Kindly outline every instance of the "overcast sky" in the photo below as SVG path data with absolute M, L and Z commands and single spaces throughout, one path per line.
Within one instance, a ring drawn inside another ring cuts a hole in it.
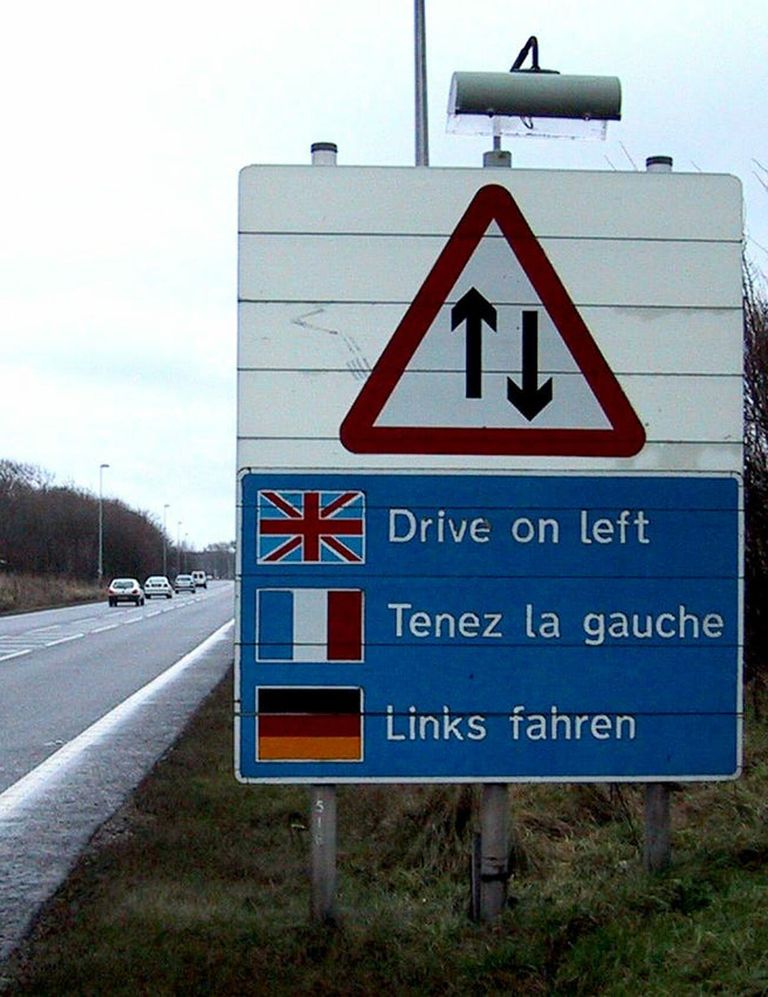
M 58 480 L 98 492 L 100 463 L 108 463 L 103 492 L 152 513 L 162 523 L 165 503 L 168 532 L 195 546 L 234 538 L 237 173 L 248 163 L 307 163 L 312 141 L 336 141 L 341 164 L 413 164 L 413 0 L 303 0 L 196 3 L 192 0 L 136 0 L 129 5 L 108 0 L 44 0 L 7 11 L 0 39 L 0 83 L 4 97 L 0 196 L 2 317 L 5 349 L 0 403 L 1 457 L 40 464 Z M 767 12 L 764 0 L 648 0 L 630 5 L 609 0 L 426 0 L 430 155 L 431 166 L 479 166 L 489 139 L 445 134 L 445 106 L 453 70 L 507 70 L 530 33 L 539 36 L 541 66 L 571 73 L 619 75 L 623 85 L 623 121 L 610 127 L 607 142 L 520 139 L 507 141 L 516 167 L 642 170 L 646 155 L 671 154 L 676 170 L 734 173 L 744 184 L 748 254 L 758 268 L 768 272 Z

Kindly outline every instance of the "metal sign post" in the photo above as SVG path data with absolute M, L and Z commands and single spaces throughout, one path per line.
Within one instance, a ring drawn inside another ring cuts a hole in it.
M 311 837 L 311 914 L 314 919 L 334 924 L 337 916 L 336 905 L 336 852 L 337 830 L 337 807 L 336 786 L 312 786 L 310 811 L 311 817 L 310 829 Z
M 644 868 L 649 872 L 660 871 L 669 864 L 671 856 L 670 795 L 669 787 L 662 783 L 648 783 L 645 788 L 644 815 L 644 853 L 643 858 Z M 674 161 L 669 156 L 653 156 L 646 159 L 646 170 L 653 173 L 668 173 L 672 171 Z
M 509 814 L 507 785 L 485 784 L 482 789 L 480 838 L 481 842 L 479 919 L 486 921 L 496 918 L 502 911 L 506 900 L 508 873 L 509 836 L 508 832 Z

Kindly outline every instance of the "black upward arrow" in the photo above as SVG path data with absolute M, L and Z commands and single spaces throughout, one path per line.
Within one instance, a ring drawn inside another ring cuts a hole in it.
M 522 389 L 511 378 L 507 378 L 507 399 L 530 423 L 553 399 L 553 386 L 551 377 L 538 387 L 538 313 L 534 311 L 522 311 Z
M 480 398 L 482 394 L 482 326 L 483 320 L 491 329 L 496 330 L 496 309 L 473 286 L 453 307 L 451 313 L 451 326 L 453 330 L 466 321 L 465 355 L 466 381 L 465 394 L 467 398 Z

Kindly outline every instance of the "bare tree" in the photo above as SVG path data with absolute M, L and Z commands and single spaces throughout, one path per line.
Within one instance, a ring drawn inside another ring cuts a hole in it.
M 64 577 L 85 580 L 95 580 L 98 554 L 98 500 L 95 495 L 71 485 L 62 486 L 54 485 L 52 475 L 37 466 L 0 459 L 0 568 L 21 573 Z M 131 509 L 117 499 L 103 502 L 104 520 L 104 573 L 134 575 L 141 578 L 160 571 L 162 564 L 163 534 L 157 522 L 147 513 Z
M 768 644 L 768 521 L 768 302 L 752 269 L 745 263 L 743 293 L 744 312 L 745 460 L 745 678 L 751 686 L 756 704 L 767 687 L 768 667 L 764 652 Z

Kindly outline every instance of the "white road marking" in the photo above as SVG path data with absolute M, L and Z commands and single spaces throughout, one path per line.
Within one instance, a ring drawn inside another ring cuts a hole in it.
M 196 647 L 85 730 L 0 794 L 0 824 L 14 819 L 14 813 L 28 804 L 34 796 L 79 759 L 85 750 L 107 737 L 139 707 L 148 699 L 194 664 L 217 643 L 225 639 L 234 624 L 234 620 L 229 620 Z
M 81 638 L 82 638 L 86 635 L 83 633 L 76 633 L 78 634 L 69 635 L 58 639 L 54 641 L 48 642 L 43 646 L 47 647 L 51 647 L 66 642 Z
M 82 632 L 66 635 L 54 640 L 46 640 L 45 636 L 52 636 L 51 632 L 66 630 L 74 625 L 99 622 L 104 616 L 91 617 L 59 623 L 37 628 L 17 634 L 0 634 L 0 661 L 6 660 L 93 634 L 105 632 L 122 626 L 134 624 L 161 614 L 183 608 L 190 608 L 207 597 L 202 595 L 163 606 L 162 608 L 144 612 L 131 618 L 126 618 L 125 614 L 131 611 L 127 606 L 121 612 L 119 606 L 113 618 L 116 622 L 103 626 L 87 628 Z

